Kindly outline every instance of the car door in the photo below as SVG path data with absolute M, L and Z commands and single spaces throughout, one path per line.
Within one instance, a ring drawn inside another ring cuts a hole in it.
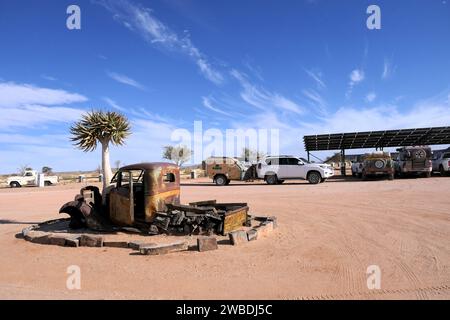
M 301 167 L 299 164 L 299 159 L 291 157 L 287 158 L 284 158 L 283 165 L 282 164 L 283 170 L 284 178 L 297 178 L 301 176 Z
M 132 225 L 134 222 L 134 215 L 133 182 L 132 173 L 129 171 L 120 171 L 117 176 L 117 181 L 116 188 L 112 189 L 110 195 L 110 201 L 109 205 L 110 219 L 115 223 L 121 225 Z

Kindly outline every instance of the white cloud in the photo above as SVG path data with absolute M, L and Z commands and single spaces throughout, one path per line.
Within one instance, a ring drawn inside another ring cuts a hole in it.
M 126 112 L 126 108 L 124 108 L 119 105 L 113 100 L 107 97 L 103 97 L 102 100 L 104 101 L 110 106 L 120 111 Z
M 349 76 L 350 79 L 346 96 L 348 98 L 351 96 L 354 86 L 361 82 L 365 79 L 365 75 L 363 70 L 361 69 L 353 69 Z
M 355 84 L 360 82 L 364 80 L 364 71 L 359 69 L 356 69 L 351 72 L 350 77 L 351 82 Z
M 220 84 L 224 80 L 222 74 L 218 71 L 208 62 L 207 58 L 191 41 L 188 34 L 181 37 L 161 21 L 153 15 L 153 11 L 147 8 L 135 5 L 128 1 L 124 0 L 119 1 L 103 0 L 98 2 L 113 13 L 115 19 L 123 24 L 127 28 L 139 34 L 150 43 L 158 46 L 167 50 L 180 52 L 190 57 L 195 63 L 205 78 L 216 84 Z
M 206 108 L 217 113 L 228 116 L 232 116 L 231 115 L 230 113 L 225 111 L 218 107 L 214 106 L 211 98 L 206 97 L 202 97 L 202 102 L 205 108 Z
M 371 92 L 367 94 L 365 99 L 367 103 L 368 101 L 369 103 L 374 101 L 375 100 L 377 96 L 376 93 L 372 92 Z
M 0 84 L 0 108 L 9 107 L 17 107 L 25 105 L 49 105 L 68 104 L 78 102 L 84 102 L 88 100 L 86 97 L 77 93 L 70 93 L 64 90 L 38 87 L 30 84 L 17 84 L 13 82 L 4 82 Z
M 274 92 L 270 92 L 264 88 L 260 88 L 255 85 L 250 83 L 245 74 L 242 73 L 235 69 L 230 72 L 233 77 L 237 79 L 241 85 L 243 89 L 240 94 L 242 99 L 249 104 L 253 106 L 263 110 L 276 109 L 281 109 L 284 111 L 300 114 L 303 112 L 303 108 L 293 101 L 285 97 L 278 93 Z
M 56 81 L 57 79 L 55 77 L 44 74 L 42 74 L 41 77 L 42 78 L 46 80 L 52 81 Z
M 316 82 L 317 86 L 319 89 L 323 89 L 327 87 L 321 78 L 322 77 L 321 73 L 314 73 L 313 71 L 307 70 L 305 68 L 305 72 Z
M 385 80 L 386 79 L 390 78 L 394 71 L 390 61 L 387 59 L 384 60 L 383 70 L 381 78 Z
M 318 111 L 319 113 L 323 115 L 327 114 L 327 104 L 323 98 L 320 94 L 313 90 L 303 90 L 303 92 L 304 96 L 308 98 L 310 100 L 311 104 L 315 110 L 313 111 Z
M 120 83 L 128 85 L 139 89 L 144 90 L 146 89 L 145 86 L 144 86 L 137 81 L 125 75 L 113 72 L 107 72 L 107 75 L 114 80 Z

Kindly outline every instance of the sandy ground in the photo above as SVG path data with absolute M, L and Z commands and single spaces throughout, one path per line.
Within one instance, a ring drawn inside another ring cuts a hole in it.
M 219 250 L 201 253 L 190 251 L 160 256 L 131 255 L 129 250 L 112 248 L 67 248 L 34 244 L 15 237 L 27 225 L 59 217 L 58 210 L 63 203 L 72 199 L 80 188 L 79 184 L 45 188 L 0 189 L 0 299 L 70 299 L 74 298 L 89 299 L 352 299 L 450 299 L 450 283 L 450 178 L 433 177 L 428 179 L 406 179 L 391 181 L 364 181 L 335 179 L 319 185 L 297 182 L 274 186 L 262 184 L 233 183 L 226 187 L 215 187 L 204 179 L 182 184 L 182 202 L 212 199 L 230 202 L 248 202 L 252 214 L 277 215 L 279 228 L 270 236 L 239 247 L 220 245 Z M 81 267 L 81 290 L 66 289 L 67 269 L 71 264 Z M 381 272 L 381 290 L 367 289 L 367 268 L 371 265 L 379 265 Z

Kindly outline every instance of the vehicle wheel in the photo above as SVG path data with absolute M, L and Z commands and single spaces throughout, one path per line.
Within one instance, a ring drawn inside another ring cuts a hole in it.
M 441 176 L 445 176 L 446 174 L 446 173 L 442 165 L 440 165 L 439 170 Z
M 277 184 L 278 180 L 277 176 L 275 175 L 270 175 L 266 177 L 266 183 L 270 185 L 274 185 Z
M 216 185 L 221 186 L 223 186 L 227 184 L 228 178 L 227 180 L 226 176 L 222 175 L 217 175 L 214 180 L 216 184 Z
M 321 180 L 322 178 L 319 172 L 314 171 L 309 173 L 307 178 L 309 182 L 309 183 L 314 184 L 318 184 Z
M 278 180 L 277 183 L 280 184 L 284 183 L 285 180 Z
M 21 184 L 20 186 L 19 182 L 14 181 L 10 183 L 10 187 L 13 188 L 21 187 Z
M 388 179 L 390 180 L 394 180 L 394 175 L 392 172 L 390 175 L 389 173 Z
M 425 178 L 430 178 L 431 176 L 431 172 L 426 172 L 424 175 Z
M 44 186 L 50 186 L 53 184 L 49 181 L 44 181 Z

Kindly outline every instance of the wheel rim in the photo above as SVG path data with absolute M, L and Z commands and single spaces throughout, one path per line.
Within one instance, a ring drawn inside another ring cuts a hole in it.
M 310 181 L 314 183 L 317 183 L 319 180 L 318 175 L 316 173 L 312 173 L 310 177 Z
M 276 180 L 275 177 L 276 176 L 269 176 L 268 179 L 269 184 L 274 184 Z

